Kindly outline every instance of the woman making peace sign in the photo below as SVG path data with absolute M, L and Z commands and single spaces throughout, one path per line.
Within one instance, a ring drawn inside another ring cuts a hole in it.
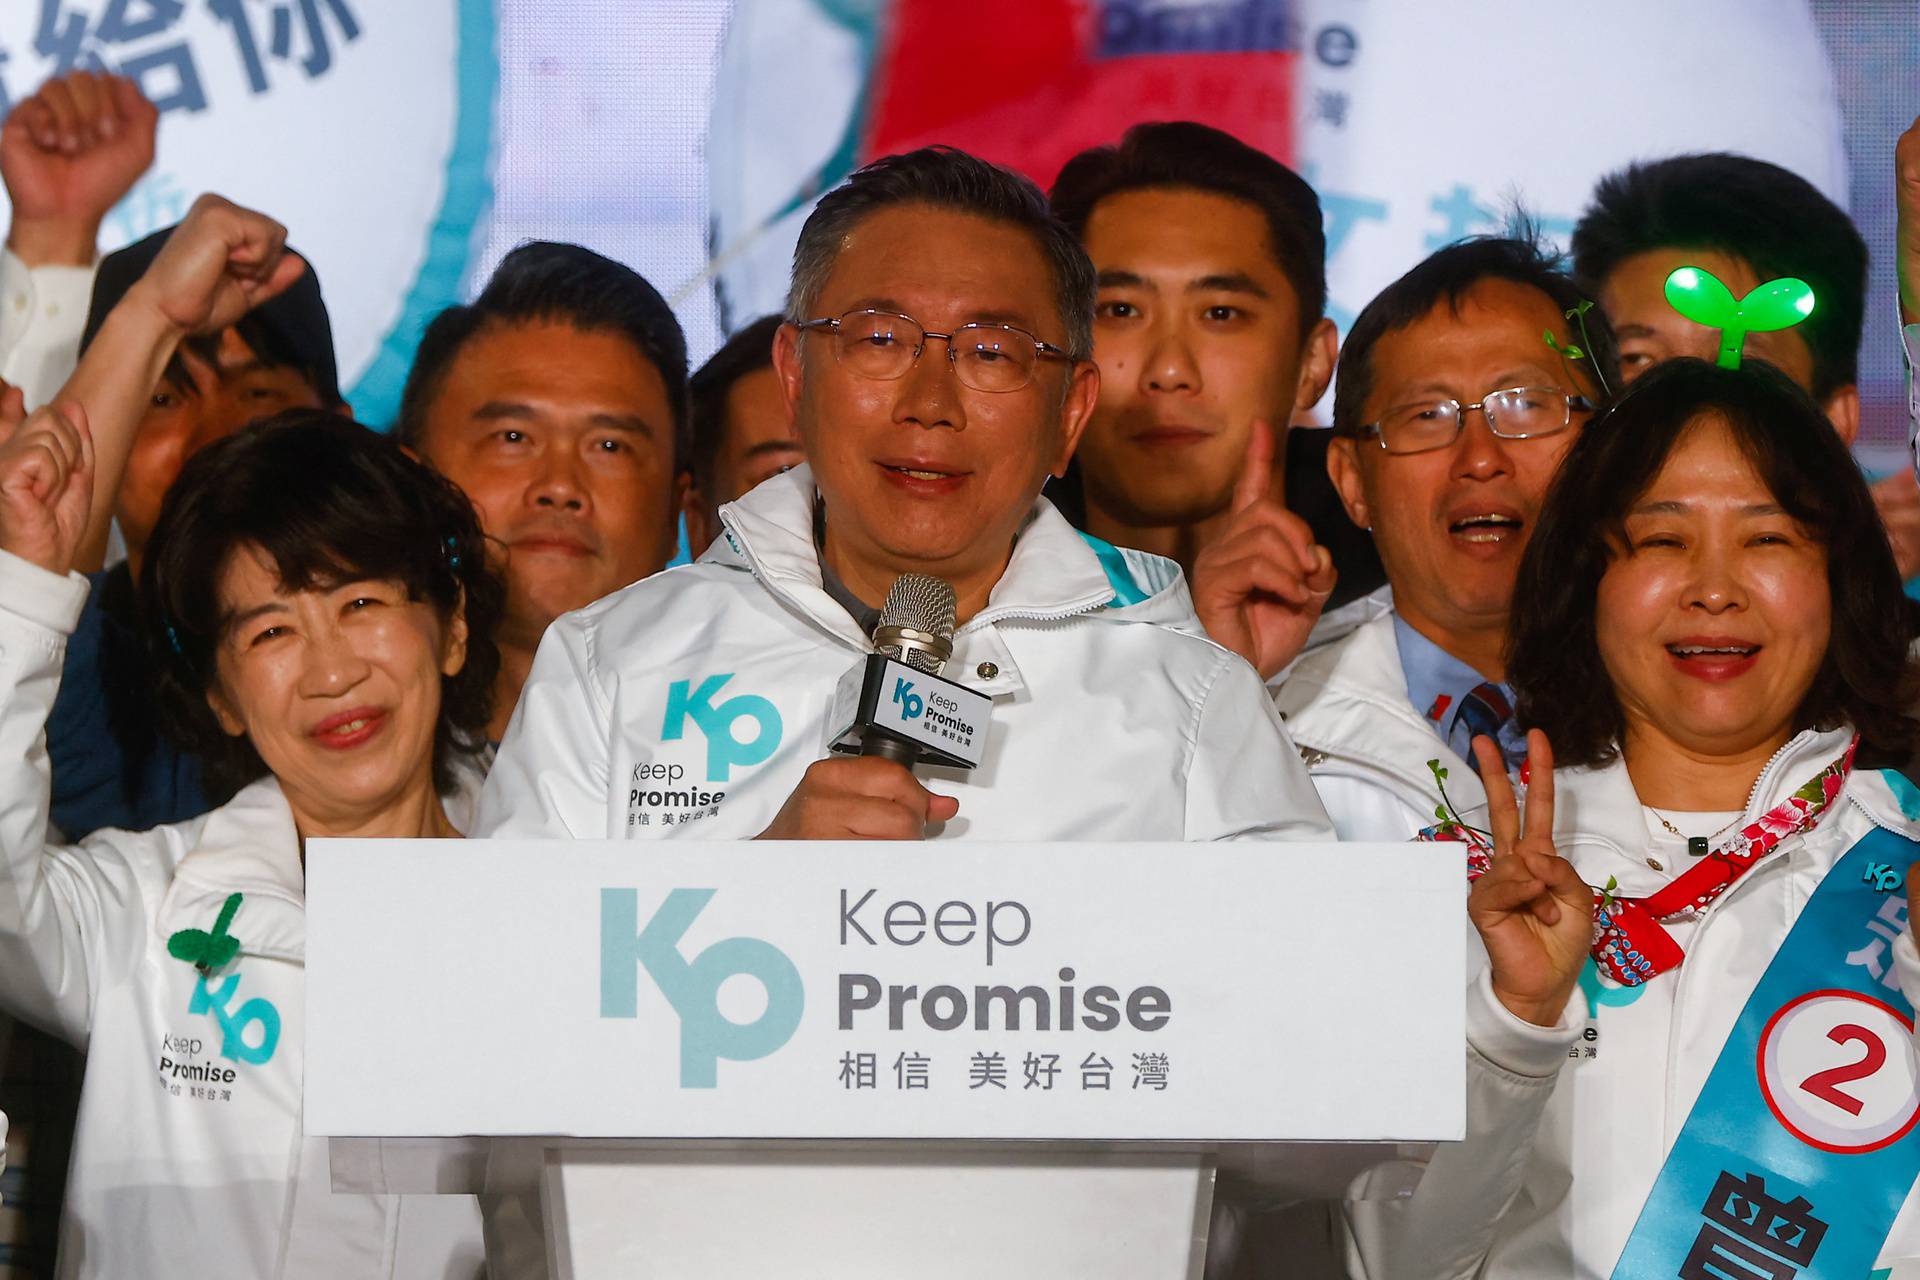
M 1916 626 L 1859 470 L 1811 401 L 1775 371 L 1677 360 L 1649 374 L 1582 436 L 1562 468 L 1520 571 L 1509 669 L 1533 751 L 1524 819 L 1488 742 L 1478 742 L 1492 810 L 1472 830 L 1470 917 L 1488 961 L 1468 1000 L 1471 1097 L 1468 1141 L 1435 1155 L 1412 1194 L 1382 1203 L 1414 1170 L 1380 1171 L 1349 1211 L 1353 1263 L 1368 1276 L 1603 1277 L 1655 1276 L 1860 1277 L 1920 1253 L 1920 1214 L 1909 1201 L 1920 1167 L 1913 1010 L 1920 983 L 1903 878 L 1920 853 L 1920 793 L 1892 768 L 1913 754 Z

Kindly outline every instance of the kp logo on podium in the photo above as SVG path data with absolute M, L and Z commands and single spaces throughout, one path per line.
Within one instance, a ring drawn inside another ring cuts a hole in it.
M 601 950 L 600 1013 L 603 1018 L 638 1017 L 638 970 L 643 966 L 673 1007 L 681 1022 L 680 1085 L 684 1088 L 715 1088 L 718 1060 L 750 1061 L 768 1056 L 786 1043 L 798 1026 L 805 1003 L 801 975 L 786 953 L 759 938 L 733 937 L 715 942 L 689 961 L 679 952 L 679 941 L 717 892 L 712 889 L 674 889 L 642 929 L 639 924 L 637 889 L 604 888 L 601 892 Z M 766 1008 L 754 1022 L 741 1024 L 724 1017 L 718 1006 L 720 985 L 738 973 L 754 978 L 766 992 Z

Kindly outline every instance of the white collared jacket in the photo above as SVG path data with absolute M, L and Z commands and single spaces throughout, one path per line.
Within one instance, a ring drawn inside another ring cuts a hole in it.
M 0 551 L 0 1006 L 85 1050 L 86 1066 L 60 1238 L 58 1275 L 70 1277 L 192 1276 L 199 1280 L 307 1277 L 341 1280 L 477 1274 L 480 1264 L 478 1213 L 471 1199 L 331 1194 L 324 1140 L 304 1136 L 301 1120 L 305 936 L 304 878 L 293 815 L 274 779 L 262 779 L 207 816 L 145 832 L 104 829 L 69 847 L 48 844 L 49 775 L 43 727 L 59 681 L 65 645 L 87 595 L 84 577 L 60 578 Z M 223 906 L 234 893 L 242 898 L 226 928 L 238 953 L 204 982 L 194 965 L 169 952 L 170 938 L 213 934 Z M 378 1048 L 369 1052 L 367 1088 L 379 1088 Z
M 1308 650 L 1277 681 L 1273 700 L 1302 756 L 1340 840 L 1354 841 L 1397 841 L 1409 839 L 1436 822 L 1435 809 L 1441 799 L 1428 761 L 1436 760 L 1448 771 L 1447 796 L 1462 812 L 1485 804 L 1485 793 L 1476 775 L 1411 704 L 1396 642 L 1390 595 L 1385 589 L 1366 599 L 1365 620 L 1335 641 Z
M 1469 1117 L 1467 1139 L 1431 1156 L 1377 1169 L 1357 1183 L 1347 1206 L 1349 1269 L 1368 1280 L 1479 1278 L 1486 1280 L 1604 1280 L 1611 1275 L 1668 1154 L 1758 981 L 1821 880 L 1847 851 L 1877 828 L 1920 838 L 1920 793 L 1896 773 L 1857 768 L 1828 812 L 1812 829 L 1788 837 L 1708 906 L 1686 934 L 1684 962 L 1640 989 L 1600 981 L 1591 964 L 1559 1028 L 1539 1028 L 1513 1017 L 1492 996 L 1482 947 L 1470 946 L 1469 963 L 1479 971 L 1468 990 Z M 1623 762 L 1555 771 L 1555 845 L 1590 885 L 1616 882 L 1622 896 L 1645 897 L 1673 877 L 1649 835 L 1643 808 Z M 1920 960 L 1907 927 L 1903 892 L 1888 895 L 1882 920 L 1865 927 L 1844 961 L 1912 1002 L 1920 997 Z M 1779 804 L 1845 751 L 1851 730 L 1801 732 L 1776 755 L 1757 780 L 1744 814 L 1748 823 Z M 1920 1273 L 1920 1203 L 1909 1193 L 1877 1266 Z M 1860 1056 L 1844 1045 L 1834 1050 L 1836 1066 Z M 1436 843 L 1463 863 L 1464 845 Z
M 770 824 L 811 763 L 825 757 L 835 686 L 872 649 L 868 637 L 824 589 L 813 534 L 816 493 L 807 467 L 769 480 L 721 512 L 725 533 L 695 564 L 665 571 L 558 620 L 548 629 L 483 795 L 477 833 L 489 836 L 733 839 L 754 837 Z M 1039 498 L 986 607 L 957 630 L 945 675 L 993 699 L 984 763 L 972 771 L 922 767 L 931 789 L 958 797 L 959 815 L 932 834 L 944 838 L 1055 841 L 1331 838 L 1325 813 L 1256 673 L 1200 631 L 1180 571 L 1171 561 L 1085 539 Z

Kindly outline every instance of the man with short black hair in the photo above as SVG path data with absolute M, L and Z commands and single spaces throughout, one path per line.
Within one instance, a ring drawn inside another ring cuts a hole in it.
M 783 317 L 771 315 L 759 318 L 733 334 L 691 378 L 691 467 L 693 482 L 687 498 L 685 513 L 689 547 L 698 553 L 722 533 L 718 510 L 770 477 L 805 460 L 774 368 L 772 346 Z
M 1606 311 L 1619 338 L 1622 376 L 1628 383 L 1657 363 L 1681 354 L 1712 360 L 1718 352 L 1718 333 L 1679 314 L 1666 301 L 1665 280 L 1678 266 L 1698 266 L 1716 275 L 1738 298 L 1770 279 L 1795 276 L 1810 285 L 1817 303 L 1805 321 L 1784 331 L 1750 333 L 1744 351 L 1778 367 L 1820 402 L 1838 435 L 1851 446 L 1861 427 L 1858 372 L 1869 264 L 1868 248 L 1848 215 L 1805 179 L 1775 164 L 1731 153 L 1707 153 L 1632 164 L 1601 179 L 1570 240 L 1575 276 Z M 1903 575 L 1920 574 L 1920 489 L 1904 468 L 1873 487 Z
M 509 252 L 475 301 L 440 312 L 424 333 L 403 392 L 397 438 L 468 493 L 500 555 L 508 592 L 506 615 L 496 639 L 502 655 L 490 738 L 500 739 L 543 634 L 553 619 L 661 570 L 673 555 L 688 481 L 688 377 L 684 335 L 669 305 L 647 281 L 629 268 L 577 245 L 535 241 Z
M 556 622 L 547 634 L 482 799 L 480 835 L 610 838 L 1154 839 L 1325 838 L 1325 816 L 1254 672 L 1198 633 L 1175 563 L 1082 537 L 1038 496 L 1045 477 L 1063 471 L 1092 409 L 1100 377 L 1090 357 L 1093 271 L 1080 246 L 1026 179 L 953 149 L 930 148 L 874 162 L 823 198 L 802 229 L 774 362 L 809 463 L 766 482 L 728 508 L 726 533 L 695 565 L 655 577 Z M 936 576 L 952 586 L 957 625 L 946 672 L 993 702 L 978 768 L 907 767 L 881 757 L 826 756 L 838 682 L 872 651 L 871 626 L 896 579 L 908 573 Z
M 1086 529 L 1108 541 L 1168 556 L 1190 570 L 1198 551 L 1220 535 L 1231 515 L 1230 498 L 1256 421 L 1284 433 L 1297 406 L 1316 403 L 1332 374 L 1336 345 L 1334 324 L 1325 317 L 1325 240 L 1318 198 L 1308 184 L 1278 161 L 1218 130 L 1193 122 L 1136 125 L 1115 145 L 1083 151 L 1063 166 L 1049 196 L 1056 214 L 1080 236 L 1096 269 L 1095 350 L 1102 372 L 1102 394 L 1077 455 Z
M 1331 378 L 1336 350 L 1335 326 L 1326 316 L 1325 241 L 1319 200 L 1309 185 L 1279 161 L 1223 132 L 1191 121 L 1135 125 L 1117 144 L 1083 151 L 1062 169 L 1049 198 L 1057 214 L 1080 236 L 1098 273 L 1094 348 L 1103 376 L 1101 397 L 1067 478 L 1047 491 L 1073 523 L 1106 540 L 1175 558 L 1189 575 L 1200 617 L 1222 642 L 1254 653 L 1256 666 L 1277 669 L 1303 645 L 1324 604 L 1363 596 L 1384 580 L 1367 536 L 1348 522 L 1325 477 L 1323 433 L 1290 431 L 1295 413 L 1317 403 Z
M 1550 257 L 1528 239 L 1484 238 L 1447 246 L 1419 264 L 1369 303 L 1353 324 L 1340 359 L 1328 469 L 1352 520 L 1372 531 L 1390 582 L 1384 610 L 1335 643 L 1308 652 L 1288 673 L 1275 698 L 1343 839 L 1404 840 L 1432 822 L 1440 797 L 1428 760 L 1448 770 L 1450 797 L 1464 810 L 1484 799 L 1469 758 L 1474 733 L 1494 735 L 1517 771 L 1525 749 L 1504 681 L 1506 636 L 1520 556 L 1560 460 L 1618 378 L 1614 343 L 1606 322 Z

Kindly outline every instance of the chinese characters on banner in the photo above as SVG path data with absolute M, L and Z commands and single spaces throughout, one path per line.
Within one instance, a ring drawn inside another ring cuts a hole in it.
M 337 47 L 360 39 L 362 27 L 348 0 L 97 0 L 89 7 L 63 0 L 23 0 L 40 6 L 28 48 L 0 48 L 0 115 L 46 79 L 80 69 L 129 76 L 161 112 L 206 110 L 210 103 L 200 69 L 204 58 L 223 56 L 237 59 L 252 94 L 267 93 L 276 74 L 297 73 L 310 80 L 325 75 L 334 64 Z M 184 28 L 190 4 L 201 7 L 230 38 L 230 48 L 216 49 L 190 41 Z

